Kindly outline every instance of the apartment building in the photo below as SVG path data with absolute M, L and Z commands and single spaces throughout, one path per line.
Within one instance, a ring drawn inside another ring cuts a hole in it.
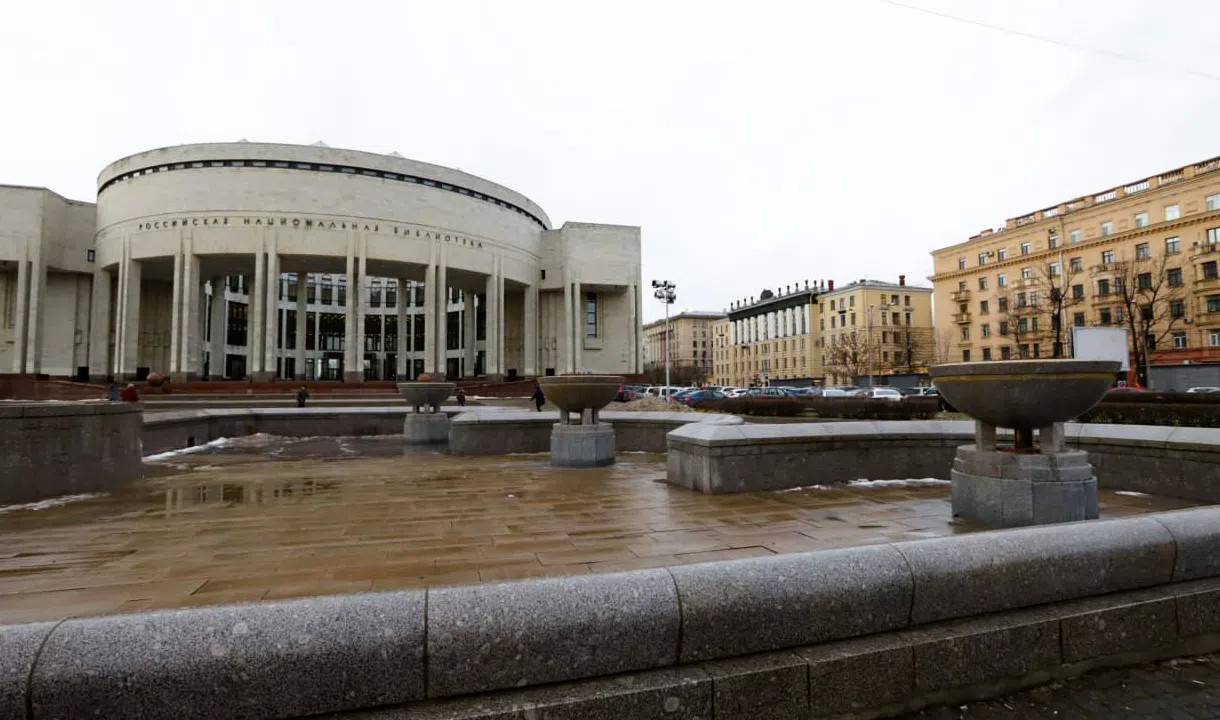
M 645 371 L 664 367 L 667 345 L 669 349 L 671 373 L 675 372 L 683 378 L 682 382 L 696 382 L 710 377 L 713 372 L 713 343 L 712 328 L 714 323 L 726 317 L 723 312 L 686 311 L 668 318 L 668 336 L 666 319 L 662 319 L 643 325 L 643 350 Z
M 1145 346 L 1152 365 L 1220 363 L 1220 171 L 1220 158 L 1213 158 L 1079 197 L 1007 220 L 1003 228 L 984 231 L 961 243 L 933 251 L 936 326 L 942 329 L 954 360 L 967 361 L 1066 356 L 1070 354 L 1070 326 L 1119 326 L 1128 330 L 1135 367 L 1140 367 Z
M 804 386 L 855 382 L 858 377 L 872 375 L 916 375 L 924 373 L 934 354 L 930 288 L 908 286 L 901 275 L 898 283 L 864 279 L 836 288 L 833 280 L 763 291 L 758 297 L 733 303 L 726 318 L 713 327 L 716 384 L 743 386 L 773 384 Z

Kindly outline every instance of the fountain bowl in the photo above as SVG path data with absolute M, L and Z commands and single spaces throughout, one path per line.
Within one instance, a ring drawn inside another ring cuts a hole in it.
M 406 400 L 408 405 L 415 407 L 424 406 L 434 408 L 439 408 L 440 404 L 452 394 L 456 384 L 452 382 L 407 382 L 396 384 L 400 393 Z
M 620 387 L 626 382 L 624 376 L 612 375 L 559 375 L 538 378 L 538 382 L 548 401 L 555 405 L 562 411 L 578 413 L 586 409 L 599 410 L 614 400 Z
M 930 367 L 929 374 L 944 399 L 955 408 L 977 420 L 998 427 L 1027 430 L 1073 419 L 1098 404 L 1114 381 L 1121 364 L 1116 361 L 1078 360 L 1047 360 L 991 361 L 943 364 Z

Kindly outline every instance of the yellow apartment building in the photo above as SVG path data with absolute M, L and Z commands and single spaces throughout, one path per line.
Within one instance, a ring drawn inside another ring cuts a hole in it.
M 1214 158 L 1078 197 L 1007 220 L 1003 228 L 984 231 L 961 243 L 933 251 L 936 323 L 953 360 L 967 361 L 1069 356 L 1071 326 L 1118 326 L 1128 330 L 1134 366 L 1139 366 L 1142 349 L 1146 346 L 1152 365 L 1220 363 L 1220 196 L 1220 158 Z
M 725 318 L 725 314 L 717 312 L 687 311 L 669 317 L 668 337 L 666 333 L 666 321 L 662 319 L 643 325 L 644 372 L 664 368 L 667 340 L 671 341 L 670 350 L 671 376 L 674 384 L 685 384 L 704 381 L 711 376 L 713 371 L 712 351 L 713 341 L 712 330 L 714 323 Z
M 930 288 L 907 286 L 903 275 L 897 283 L 864 279 L 836 289 L 833 281 L 780 288 L 778 292 L 764 290 L 758 297 L 733 302 L 726 317 L 714 324 L 714 383 L 741 387 L 771 384 L 796 385 L 850 384 L 863 375 L 916 375 L 924 372 L 934 354 Z

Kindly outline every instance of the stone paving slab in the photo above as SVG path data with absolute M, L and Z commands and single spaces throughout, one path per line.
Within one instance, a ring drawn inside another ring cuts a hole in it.
M 947 484 L 820 487 L 812 475 L 808 489 L 709 496 L 665 484 L 664 456 L 621 452 L 614 467 L 581 469 L 552 468 L 546 454 L 499 457 L 457 457 L 430 449 L 405 451 L 401 438 L 277 438 L 258 435 L 146 465 L 146 477 L 123 490 L 43 509 L 0 508 L 0 624 L 273 599 L 632 570 L 943 536 L 979 529 L 951 521 Z M 1102 516 L 1109 518 L 1186 507 L 1189 503 L 1152 497 L 1102 493 Z

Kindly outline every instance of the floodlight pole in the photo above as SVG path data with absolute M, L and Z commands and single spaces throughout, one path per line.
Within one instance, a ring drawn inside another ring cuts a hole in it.
M 659 281 L 653 280 L 652 285 L 654 289 L 654 296 L 665 304 L 665 386 L 662 392 L 668 405 L 671 401 L 670 390 L 670 370 L 671 344 L 669 314 L 669 308 L 676 299 L 676 285 L 666 280 Z

